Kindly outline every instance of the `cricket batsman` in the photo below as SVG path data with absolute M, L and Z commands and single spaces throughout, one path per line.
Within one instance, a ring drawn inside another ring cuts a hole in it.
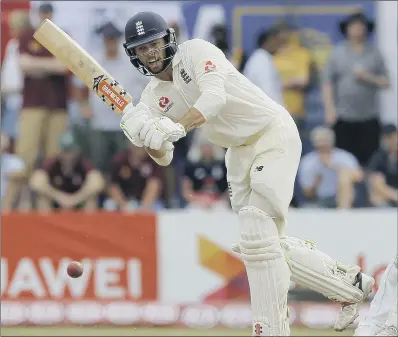
M 355 332 L 355 336 L 398 336 L 397 321 L 397 303 L 398 269 L 397 271 L 398 256 L 396 256 L 394 261 L 388 265 L 381 279 L 379 288 L 371 303 L 369 311 L 362 321 L 361 320 Z
M 232 209 L 239 215 L 240 227 L 239 249 L 246 268 L 250 288 L 254 336 L 290 336 L 287 297 L 291 275 L 302 285 L 321 293 L 332 300 L 342 303 L 343 307 L 337 323 L 340 328 L 348 326 L 357 316 L 357 305 L 367 297 L 374 284 L 374 279 L 360 272 L 360 267 L 341 264 L 317 250 L 311 242 L 284 236 L 289 204 L 293 195 L 293 187 L 300 160 L 302 145 L 296 126 L 288 111 L 272 100 L 246 78 L 227 60 L 222 51 L 210 43 L 199 39 L 190 40 L 178 45 L 175 34 L 162 17 L 152 12 L 141 12 L 132 17 L 126 24 L 124 48 L 133 66 L 144 75 L 153 77 L 142 94 L 140 102 L 135 106 L 130 104 L 125 108 L 120 125 L 129 140 L 138 147 L 144 147 L 156 163 L 163 166 L 169 165 L 173 157 L 173 144 L 193 129 L 201 127 L 209 140 L 217 145 L 228 149 L 225 157 Z

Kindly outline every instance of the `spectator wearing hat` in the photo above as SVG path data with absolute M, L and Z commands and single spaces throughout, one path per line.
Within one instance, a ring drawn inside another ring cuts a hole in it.
M 87 136 L 87 132 L 83 137 L 89 138 L 90 158 L 95 167 L 104 173 L 114 154 L 124 150 L 126 144 L 124 135 L 120 128 L 120 116 L 112 112 L 94 92 L 90 91 L 86 97 L 87 91 L 85 85 L 77 79 L 75 83 L 77 90 L 77 99 L 80 105 L 81 111 L 89 126 L 90 131 Z M 98 29 L 97 33 L 103 37 L 103 51 L 93 55 L 94 58 L 133 96 L 133 102 L 137 103 L 144 88 L 149 81 L 147 77 L 141 75 L 132 69 L 128 59 L 124 55 L 124 51 L 120 39 L 123 33 L 112 23 L 109 22 Z
M 67 122 L 67 110 L 68 79 L 66 67 L 60 62 L 46 49 L 33 38 L 34 29 L 32 28 L 25 31 L 20 38 L 19 43 L 19 51 L 20 53 L 19 62 L 23 75 L 23 79 L 22 108 L 19 121 L 19 136 L 16 143 L 16 153 L 25 163 L 28 177 L 33 170 L 38 155 L 41 151 L 46 159 L 55 155 L 59 152 L 58 141 L 59 137 L 65 130 Z M 52 6 L 49 4 L 44 4 L 39 7 L 40 20 L 52 19 Z M 41 149 L 42 144 L 45 146 Z
M 78 147 L 72 134 L 68 132 L 62 135 L 59 141 L 61 152 L 54 157 L 47 160 L 42 167 L 34 172 L 30 180 L 30 186 L 38 195 L 38 207 L 40 211 L 48 211 L 55 208 L 68 210 L 83 209 L 89 211 L 97 209 L 97 200 L 98 196 L 104 187 L 104 180 L 101 174 L 93 168 L 90 162 L 81 155 Z
M 386 67 L 381 54 L 377 47 L 371 44 L 368 39 L 369 35 L 373 33 L 375 24 L 362 13 L 356 13 L 343 20 L 340 24 L 340 30 L 345 39 L 332 52 L 324 76 L 323 90 L 326 121 L 328 125 L 333 126 L 336 134 L 336 146 L 353 153 L 362 165 L 366 165 L 372 154 L 379 146 L 380 130 L 377 95 L 380 90 L 389 86 Z
M 244 68 L 243 73 L 251 82 L 257 86 L 268 96 L 279 104 L 283 103 L 281 82 L 280 81 L 280 77 L 272 59 L 272 55 L 276 53 L 277 50 L 280 46 L 279 31 L 275 29 L 270 29 L 265 31 L 264 31 L 258 36 L 257 43 L 257 48 L 249 58 Z
M 397 127 L 394 125 L 387 125 L 382 128 L 382 145 L 372 156 L 368 166 L 370 198 L 371 204 L 378 207 L 385 206 L 398 206 L 398 136 Z

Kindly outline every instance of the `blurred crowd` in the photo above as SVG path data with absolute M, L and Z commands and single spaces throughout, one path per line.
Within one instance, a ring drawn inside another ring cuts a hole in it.
M 168 167 L 158 167 L 147 155 L 145 151 L 130 144 L 119 127 L 120 117 L 110 111 L 106 105 L 47 51 L 35 41 L 32 35 L 34 30 L 27 12 L 16 10 L 11 13 L 8 21 L 12 38 L 8 41 L 1 71 L 1 185 L 2 211 L 21 210 L 51 211 L 60 209 L 92 211 L 101 208 L 112 212 L 156 211 L 165 208 L 229 209 L 228 188 L 224 158 L 225 150 L 214 146 L 201 136 L 199 129 L 176 143 L 173 163 Z M 300 30 L 286 22 L 280 22 L 259 34 L 256 49 L 249 55 L 237 51 L 229 44 L 227 27 L 216 24 L 212 29 L 212 43 L 218 46 L 238 69 L 269 96 L 287 108 L 296 122 L 303 142 L 303 155 L 291 207 L 351 208 L 356 207 L 389 207 L 398 205 L 398 133 L 395 125 L 381 125 L 377 93 L 389 87 L 389 76 L 380 51 L 369 39 L 375 29 L 375 24 L 362 13 L 354 13 L 340 22 L 341 42 L 332 49 L 325 69 L 321 69 L 301 39 Z M 103 50 L 92 56 L 134 95 L 133 99 L 136 103 L 149 78 L 141 75 L 131 66 L 121 47 L 123 34 L 111 21 L 99 27 L 97 33 L 103 40 Z M 316 123 L 309 123 L 306 105 L 308 94 L 314 86 L 319 86 L 324 119 Z M 49 3 L 39 7 L 40 19 L 53 18 L 53 8 Z M 174 22 L 173 27 L 179 32 L 179 26 Z

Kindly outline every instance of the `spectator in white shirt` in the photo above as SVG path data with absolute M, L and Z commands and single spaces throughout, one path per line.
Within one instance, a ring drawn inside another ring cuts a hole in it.
M 272 99 L 278 103 L 283 105 L 282 92 L 282 87 L 279 74 L 273 62 L 272 55 L 276 52 L 280 45 L 279 36 L 279 30 L 271 28 L 259 35 L 257 43 L 258 47 L 248 59 L 243 72 L 246 77 Z
M 1 134 L 0 146 L 1 162 L 1 166 L 0 170 L 1 176 L 1 199 L 2 211 L 3 213 L 11 211 L 14 205 L 17 196 L 25 177 L 24 164 L 22 160 L 14 154 L 8 153 L 9 141 L 8 137 L 5 134 Z
M 19 38 L 24 31 L 30 27 L 29 13 L 26 11 L 16 10 L 11 12 L 8 18 L 8 22 L 11 35 L 11 39 L 6 43 L 5 55 L 1 73 L 1 93 L 5 105 L 2 111 L 1 126 L 1 130 L 9 137 L 15 139 L 17 135 L 18 125 L 18 119 L 22 101 L 21 93 L 23 88 L 23 77 L 19 62 Z
M 88 100 L 84 101 L 84 94 L 87 89 L 82 83 L 80 84 L 82 93 L 77 99 L 80 100 L 80 106 L 83 116 L 89 122 L 90 132 L 88 136 L 90 143 L 90 156 L 91 161 L 96 168 L 102 172 L 105 172 L 115 153 L 124 151 L 126 146 L 125 137 L 119 126 L 120 122 L 120 116 L 112 112 L 106 104 L 93 92 L 89 90 Z M 111 23 L 107 23 L 100 28 L 99 32 L 103 37 L 104 47 L 102 52 L 92 55 L 133 97 L 133 102 L 138 102 L 141 93 L 149 81 L 149 78 L 141 75 L 137 72 L 131 69 L 128 58 L 123 55 L 124 53 L 120 40 L 122 33 L 116 26 Z
M 319 126 L 312 130 L 310 137 L 315 150 L 309 153 L 303 157 L 300 166 L 298 179 L 306 197 L 313 200 L 313 204 L 322 207 L 332 208 L 336 207 L 341 208 L 350 208 L 354 205 L 355 199 L 355 184 L 363 181 L 364 174 L 355 156 L 348 152 L 334 147 L 335 137 L 334 132 L 327 127 Z

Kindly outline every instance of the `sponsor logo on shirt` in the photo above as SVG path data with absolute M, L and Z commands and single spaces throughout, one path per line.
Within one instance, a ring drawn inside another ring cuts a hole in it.
M 186 72 L 185 69 L 181 69 L 180 73 L 181 77 L 186 84 L 190 83 L 192 79 Z
M 207 61 L 205 65 L 205 70 L 206 74 L 208 72 L 215 71 L 216 69 L 216 65 L 211 62 L 212 61 Z
M 159 105 L 160 107 L 165 113 L 170 110 L 170 109 L 174 104 L 174 102 L 170 102 L 169 98 L 164 96 L 162 96 L 159 100 Z

